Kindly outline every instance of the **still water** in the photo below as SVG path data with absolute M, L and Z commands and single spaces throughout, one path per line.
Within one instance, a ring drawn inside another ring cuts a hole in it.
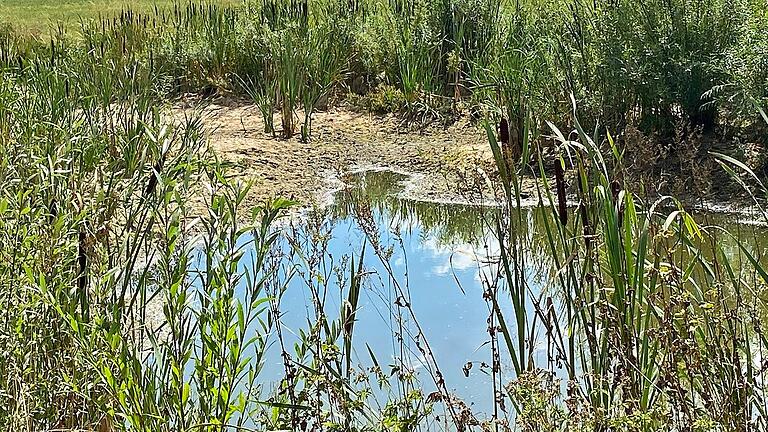
M 349 186 L 335 193 L 334 204 L 321 213 L 314 213 L 288 230 L 294 249 L 300 249 L 302 258 L 294 258 L 296 273 L 289 282 L 280 304 L 282 326 L 288 347 L 299 340 L 299 330 L 312 327 L 316 301 L 319 297 L 329 318 L 338 317 L 346 294 L 344 282 L 337 282 L 339 272 L 349 272 L 353 258 L 356 266 L 365 247 L 363 266 L 365 276 L 357 310 L 353 337 L 354 365 L 367 369 L 374 364 L 371 352 L 386 374 L 395 368 L 414 372 L 426 394 L 436 389 L 427 370 L 429 362 L 413 341 L 420 325 L 442 372 L 448 389 L 464 401 L 480 419 L 488 418 L 493 408 L 493 386 L 489 367 L 493 359 L 488 329 L 491 309 L 483 294 L 487 286 L 498 279 L 498 244 L 493 235 L 493 222 L 497 209 L 465 205 L 420 202 L 401 198 L 407 176 L 387 171 L 368 171 L 345 179 Z M 541 223 L 551 209 L 539 207 L 523 209 L 526 264 L 525 276 L 530 292 L 537 294 L 546 290 L 553 272 Z M 768 236 L 760 225 L 741 224 L 738 218 L 704 213 L 701 218 L 706 224 L 719 224 L 738 232 L 765 257 Z M 263 373 L 264 380 L 282 376 L 282 362 L 275 346 Z M 547 350 L 543 336 L 537 335 L 538 342 L 534 348 L 534 361 L 540 365 L 547 365 Z M 502 382 L 509 382 L 511 364 L 503 346 L 500 350 Z M 514 316 L 510 302 L 499 302 L 505 316 Z M 734 242 L 726 248 L 736 254 L 738 250 Z M 401 306 L 405 302 L 412 307 L 413 315 Z M 533 306 L 527 305 L 529 317 L 534 315 Z

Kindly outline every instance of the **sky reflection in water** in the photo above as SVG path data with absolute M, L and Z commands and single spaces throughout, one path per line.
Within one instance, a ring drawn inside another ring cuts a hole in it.
M 397 280 L 410 294 L 410 301 L 442 371 L 448 388 L 469 404 L 480 418 L 487 418 L 493 408 L 493 388 L 489 368 L 492 358 L 488 332 L 489 305 L 483 298 L 483 281 L 496 276 L 497 268 L 492 264 L 499 250 L 491 229 L 495 209 L 459 205 L 420 202 L 399 198 L 406 176 L 387 171 L 368 172 L 345 179 L 354 186 L 337 192 L 335 203 L 324 218 L 329 239 L 325 263 L 339 265 L 343 256 L 353 254 L 357 260 L 366 238 L 358 216 L 361 202 L 369 210 L 383 249 L 393 246 L 389 262 Z M 373 365 L 365 345 L 370 347 L 385 371 L 400 357 L 398 344 L 394 335 L 397 331 L 397 293 L 381 261 L 368 244 L 364 264 L 367 274 L 356 317 L 353 342 L 356 353 L 355 363 L 367 367 Z M 524 237 L 526 254 L 526 276 L 530 291 L 537 294 L 547 289 L 553 266 L 547 256 L 542 218 L 548 215 L 549 208 L 522 209 L 529 226 Z M 314 316 L 311 297 L 303 277 L 294 277 L 281 303 L 283 328 L 289 335 L 289 347 L 295 342 L 297 329 L 309 327 L 308 317 Z M 409 343 L 412 352 L 405 361 L 417 372 L 426 393 L 435 389 L 423 364 L 424 360 L 413 343 Z M 341 305 L 339 287 L 330 282 L 325 310 L 331 318 L 337 318 Z M 282 374 L 281 359 L 276 354 L 265 368 L 264 379 L 277 378 Z M 767 243 L 764 230 L 742 224 L 738 230 L 745 230 L 755 237 L 755 246 L 763 249 Z M 538 365 L 547 365 L 545 336 L 539 334 L 534 359 Z M 732 229 L 739 225 L 729 217 L 709 215 L 706 222 L 724 225 Z M 501 351 L 503 382 L 509 382 L 511 366 L 503 346 Z M 501 291 L 500 304 L 510 326 L 513 320 L 512 308 Z M 462 369 L 467 362 L 474 362 L 468 378 Z M 533 306 L 528 304 L 529 317 L 534 315 Z M 306 236 L 302 227 L 297 237 Z
M 495 277 L 495 266 L 482 263 L 497 255 L 498 247 L 489 230 L 489 223 L 495 210 L 473 206 L 419 202 L 397 198 L 405 176 L 390 172 L 365 172 L 352 180 L 356 186 L 339 191 L 326 219 L 330 235 L 327 252 L 337 264 L 343 256 L 352 253 L 358 258 L 366 238 L 353 209 L 362 202 L 368 202 L 382 248 L 393 247 L 389 261 L 398 281 L 410 294 L 410 301 L 442 371 L 449 390 L 454 392 L 479 414 L 492 410 L 493 390 L 489 366 L 492 362 L 488 331 L 489 306 L 483 298 L 482 279 Z M 372 366 L 366 345 L 370 347 L 387 374 L 387 365 L 396 363 L 400 351 L 395 336 L 398 325 L 395 317 L 397 293 L 379 257 L 374 254 L 369 243 L 365 256 L 366 282 L 360 299 L 353 339 L 358 365 Z M 308 327 L 307 316 L 314 316 L 312 301 L 304 280 L 296 276 L 291 282 L 281 304 L 284 328 L 289 331 Z M 435 389 L 423 364 L 423 358 L 413 343 L 409 342 L 411 352 L 407 361 L 418 374 L 426 393 Z M 331 317 L 336 317 L 341 306 L 338 286 L 328 290 L 326 310 Z M 530 266 L 530 284 L 537 287 L 541 269 L 547 267 L 540 261 Z M 268 377 L 271 371 L 276 378 L 281 372 L 281 360 L 277 358 L 264 370 Z M 467 362 L 473 362 L 469 377 L 465 376 L 463 369 Z M 508 370 L 509 360 L 502 354 L 503 371 Z M 502 308 L 511 315 L 511 306 L 503 304 Z

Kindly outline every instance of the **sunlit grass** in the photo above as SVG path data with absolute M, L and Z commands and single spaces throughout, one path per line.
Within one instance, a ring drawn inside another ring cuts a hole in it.
M 156 8 L 168 8 L 174 4 L 174 0 L 3 0 L 0 6 L 0 21 L 10 24 L 20 31 L 32 34 L 46 34 L 60 23 L 68 27 L 79 24 L 81 20 L 92 20 L 101 17 L 113 17 L 128 8 L 138 12 L 147 12 Z M 213 4 L 229 5 L 240 4 L 241 0 L 211 0 Z

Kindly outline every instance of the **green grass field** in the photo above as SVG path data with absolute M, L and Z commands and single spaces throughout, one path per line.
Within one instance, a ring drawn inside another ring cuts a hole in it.
M 11 24 L 14 28 L 31 33 L 46 33 L 60 22 L 65 24 L 69 27 L 78 24 L 81 19 L 88 20 L 116 14 L 124 9 L 129 8 L 139 11 L 152 9 L 156 5 L 160 7 L 170 7 L 175 0 L 0 0 L 0 22 Z M 216 3 L 236 4 L 237 0 L 215 0 Z

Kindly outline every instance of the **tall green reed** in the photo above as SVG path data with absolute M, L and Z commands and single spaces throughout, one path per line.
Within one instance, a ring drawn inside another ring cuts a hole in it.
M 514 212 L 504 213 L 496 233 L 501 240 L 500 275 L 507 281 L 509 297 L 492 295 L 493 302 L 508 301 L 513 305 L 515 326 L 499 326 L 513 361 L 516 380 L 506 389 L 516 408 L 519 424 L 534 424 L 537 420 L 558 421 L 556 403 L 547 408 L 553 417 L 535 417 L 531 407 L 537 402 L 520 398 L 520 389 L 543 368 L 567 381 L 565 403 L 572 427 L 585 421 L 602 431 L 620 423 L 644 430 L 670 430 L 692 424 L 743 430 L 764 421 L 764 395 L 756 385 L 763 373 L 755 366 L 755 353 L 764 349 L 761 322 L 757 317 L 764 306 L 753 294 L 765 272 L 748 247 L 740 242 L 738 256 L 729 255 L 718 242 L 724 230 L 702 224 L 677 201 L 669 197 L 648 203 L 641 202 L 622 180 L 622 156 L 609 134 L 603 142 L 586 134 L 574 116 L 575 130 L 567 136 L 550 123 L 556 151 L 554 160 L 538 156 L 539 199 L 553 210 L 545 221 L 546 247 L 553 261 L 552 282 L 540 293 L 529 292 L 515 269 L 525 259 L 509 260 L 525 242 L 515 237 Z M 497 161 L 506 204 L 512 205 L 520 200 L 518 173 L 524 166 L 509 164 L 490 127 L 488 136 Z M 540 331 L 555 353 L 540 365 L 531 354 Z M 579 203 L 573 219 L 564 205 L 566 199 Z M 567 181 L 578 183 L 569 197 L 565 197 Z M 556 164 L 553 186 L 549 164 Z M 562 175 L 566 167 L 571 175 Z

